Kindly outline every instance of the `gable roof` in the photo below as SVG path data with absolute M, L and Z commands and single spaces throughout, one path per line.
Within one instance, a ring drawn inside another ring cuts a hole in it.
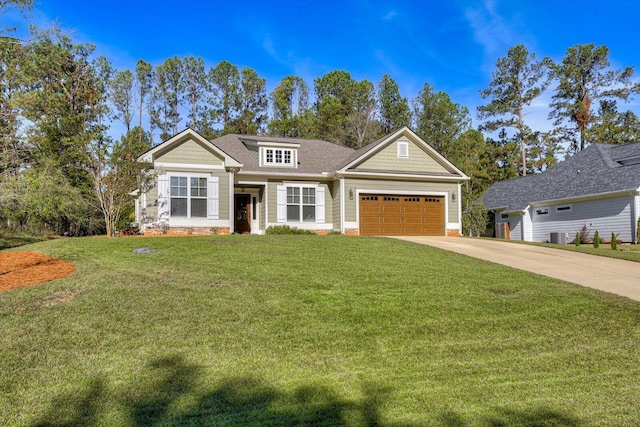
M 354 151 L 353 149 L 318 139 L 308 139 L 232 134 L 228 134 L 210 141 L 225 152 L 237 159 L 243 164 L 242 173 L 258 172 L 262 173 L 266 172 L 292 174 L 318 174 L 329 173 L 335 170 L 345 157 L 350 156 Z M 298 168 L 269 166 L 260 166 L 259 159 L 259 150 L 257 144 L 262 142 L 289 145 L 298 150 Z
M 503 210 L 507 212 L 516 212 L 525 210 L 529 205 L 572 199 L 602 196 L 629 191 L 634 192 L 640 189 L 640 142 L 625 145 L 593 144 L 578 153 L 559 163 L 545 172 L 495 183 L 482 196 L 485 207 L 490 210 Z M 628 159 L 638 159 L 636 164 Z
M 404 136 L 419 146 L 432 157 L 437 162 L 446 169 L 450 173 L 437 173 L 429 172 L 428 175 L 439 175 L 445 177 L 460 179 L 469 179 L 464 173 L 450 162 L 433 148 L 407 127 L 405 126 L 390 134 L 370 143 L 354 152 L 352 155 L 345 159 L 343 163 L 338 168 L 338 172 L 344 173 L 353 167 L 371 157 L 390 144 L 400 136 Z M 379 171 L 377 172 L 398 173 L 398 171 Z M 418 174 L 413 171 L 412 174 Z
M 216 154 L 223 159 L 226 167 L 230 167 L 239 168 L 243 166 L 241 162 L 238 161 L 227 153 L 223 151 L 217 146 L 203 137 L 191 128 L 187 128 L 169 139 L 161 143 L 139 156 L 137 160 L 139 161 L 152 163 L 158 154 L 165 152 L 173 146 L 178 145 L 190 139 L 195 141 L 209 150 Z
M 240 174 L 259 175 L 305 175 L 332 176 L 336 173 L 354 173 L 362 174 L 362 169 L 356 172 L 348 170 L 373 156 L 401 136 L 406 137 L 420 147 L 446 170 L 446 172 L 412 172 L 389 170 L 363 171 L 377 175 L 397 175 L 416 176 L 449 180 L 465 180 L 469 178 L 407 127 L 404 127 L 357 150 L 323 140 L 234 134 L 228 134 L 209 141 L 192 129 L 188 128 L 138 157 L 139 161 L 151 162 L 174 147 L 190 139 L 195 141 L 224 159 L 225 167 L 236 169 Z M 286 148 L 295 148 L 297 152 L 297 167 L 261 166 L 259 156 L 261 145 L 269 145 Z

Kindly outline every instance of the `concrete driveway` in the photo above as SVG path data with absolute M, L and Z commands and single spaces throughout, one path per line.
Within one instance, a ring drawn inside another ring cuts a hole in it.
M 640 263 L 537 246 L 514 243 L 496 240 L 465 238 L 439 237 L 398 237 L 398 239 L 423 244 L 520 269 L 630 298 L 640 302 Z

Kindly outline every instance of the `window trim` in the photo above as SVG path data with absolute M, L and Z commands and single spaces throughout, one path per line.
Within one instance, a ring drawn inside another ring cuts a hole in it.
M 321 224 L 325 223 L 325 188 L 317 183 L 290 183 L 285 182 L 277 186 L 278 200 L 277 222 L 280 223 L 300 225 L 305 224 Z M 299 220 L 290 220 L 288 217 L 288 208 L 295 205 L 299 208 Z M 289 188 L 297 188 L 299 200 L 297 203 L 289 203 Z M 314 221 L 304 219 L 304 208 L 314 206 Z M 305 198 L 311 195 L 304 195 L 306 189 L 313 189 L 313 194 L 314 204 L 304 202 Z
M 409 158 L 409 143 L 405 141 L 398 141 L 397 146 L 397 157 L 400 158 Z
M 271 147 L 260 147 L 260 166 L 272 166 L 297 168 L 297 149 L 293 148 Z
M 166 175 L 167 183 L 166 212 L 167 218 L 194 220 L 218 219 L 219 213 L 218 177 L 206 173 L 188 172 L 168 172 Z M 187 178 L 187 216 L 179 216 L 171 215 L 171 199 L 173 198 L 171 194 L 171 179 L 175 177 L 180 177 Z M 206 216 L 193 216 L 191 213 L 191 178 L 206 179 L 206 197 L 193 197 L 194 199 L 205 200 Z

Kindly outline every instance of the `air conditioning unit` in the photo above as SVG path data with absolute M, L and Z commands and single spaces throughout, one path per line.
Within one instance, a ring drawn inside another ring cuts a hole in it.
M 566 245 L 569 239 L 567 233 L 552 232 L 551 234 L 550 232 L 550 242 L 554 244 Z

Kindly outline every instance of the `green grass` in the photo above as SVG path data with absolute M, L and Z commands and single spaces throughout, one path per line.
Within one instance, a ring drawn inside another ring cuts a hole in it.
M 127 425 L 268 425 L 471 426 L 530 425 L 565 426 L 640 425 L 640 303 L 612 295 L 427 247 L 391 239 L 333 236 L 214 236 L 173 238 L 61 239 L 21 247 L 74 262 L 79 269 L 69 278 L 0 294 L 0 425 Z M 130 252 L 137 247 L 155 247 L 156 253 L 135 255 Z
M 521 243 L 547 247 L 594 255 L 626 260 L 637 262 L 640 262 L 640 245 L 634 244 L 618 244 L 617 249 L 611 249 L 610 243 L 600 243 L 600 248 L 595 248 L 593 244 L 588 244 L 582 243 L 579 247 L 572 244 L 565 245 L 537 242 L 510 241 L 514 243 Z
M 19 232 L 4 230 L 0 230 L 0 250 L 10 248 L 16 247 L 32 243 L 43 241 L 48 239 L 50 237 L 23 232 Z

